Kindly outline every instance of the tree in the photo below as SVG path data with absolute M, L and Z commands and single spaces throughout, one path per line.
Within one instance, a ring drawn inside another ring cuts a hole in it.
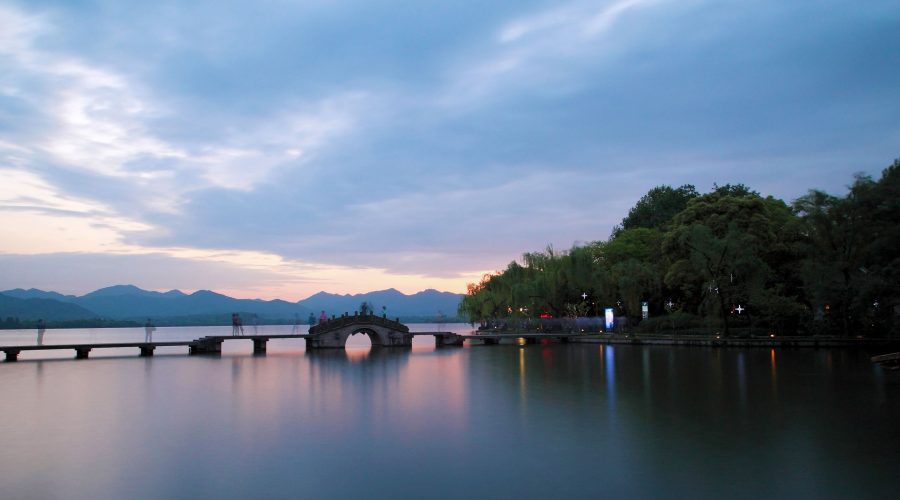
M 802 275 L 807 296 L 816 311 L 824 311 L 827 306 L 834 318 L 817 314 L 817 318 L 825 323 L 826 328 L 838 327 L 841 334 L 848 335 L 858 328 L 880 330 L 890 329 L 894 319 L 893 309 L 898 303 L 898 282 L 900 278 L 900 192 L 900 160 L 895 160 L 893 164 L 882 172 L 881 179 L 876 182 L 869 176 L 857 175 L 848 195 L 842 199 L 814 189 L 794 202 L 794 208 L 801 218 L 804 249 L 806 256 L 803 262 Z
M 793 327 L 803 310 L 789 307 L 797 298 L 790 295 L 795 291 L 783 285 L 785 281 L 775 270 L 783 268 L 781 261 L 792 254 L 791 243 L 794 238 L 789 228 L 794 216 L 785 203 L 772 197 L 764 198 L 744 187 L 727 186 L 713 191 L 689 202 L 688 207 L 674 218 L 671 231 L 665 237 L 663 248 L 672 261 L 665 278 L 666 285 L 680 291 L 682 300 L 699 313 L 707 312 L 719 315 L 726 337 L 730 329 L 729 318 L 735 303 L 746 303 L 760 315 L 780 323 L 782 327 Z
M 655 305 L 657 310 L 661 310 L 662 304 L 664 265 L 661 252 L 663 234 L 659 229 L 641 228 L 622 230 L 616 237 L 607 242 L 595 244 L 594 249 L 598 263 L 602 268 L 601 276 L 606 278 L 608 294 L 604 297 L 607 303 L 615 303 L 621 301 L 623 311 L 626 315 L 635 320 L 640 317 L 641 302 L 646 301 Z
M 897 317 L 900 273 L 900 160 L 894 161 L 877 182 L 866 176 L 858 175 L 844 199 L 815 190 L 794 202 L 793 209 L 780 200 L 763 196 L 741 184 L 717 186 L 701 197 L 692 186 L 654 188 L 638 202 L 609 239 L 559 252 L 548 246 L 544 251 L 524 253 L 520 262 L 513 261 L 501 272 L 484 275 L 478 284 L 470 284 L 458 311 L 476 321 L 547 312 L 557 317 L 596 313 L 588 306 L 620 304 L 622 313 L 633 319 L 639 318 L 641 302 L 646 301 L 659 312 L 670 297 L 674 300 L 680 313 L 718 318 L 727 337 L 737 317 L 732 308 L 743 304 L 741 318 L 750 316 L 756 326 L 767 326 L 778 332 L 795 332 L 813 317 L 811 310 L 822 310 L 826 304 L 834 306 L 831 323 L 847 334 L 856 326 L 874 331 L 898 331 Z
M 690 200 L 696 198 L 698 194 L 694 186 L 686 184 L 676 188 L 665 185 L 655 187 L 642 197 L 629 212 L 620 225 L 614 228 L 613 237 L 617 236 L 624 230 L 640 228 L 661 228 L 672 220 L 675 215 L 682 211 Z

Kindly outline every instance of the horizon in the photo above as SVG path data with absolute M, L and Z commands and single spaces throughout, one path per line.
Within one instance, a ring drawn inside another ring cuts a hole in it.
M 465 293 L 466 285 L 499 270 L 526 252 L 605 239 L 645 192 L 659 185 L 692 185 L 706 193 L 715 184 L 739 184 L 789 202 L 816 188 L 843 196 L 855 173 L 876 176 L 899 155 L 900 8 L 886 0 L 857 5 L 834 1 L 725 3 L 708 0 L 532 0 L 496 5 L 467 1 L 417 11 L 384 1 L 230 6 L 204 0 L 188 6 L 166 2 L 82 2 L 0 0 L 0 224 L 9 229 L 0 244 L 0 289 L 34 288 L 78 295 L 116 283 L 133 283 L 145 291 L 207 289 L 236 298 L 300 300 L 320 292 L 350 295 L 392 288 L 406 294 L 428 289 Z

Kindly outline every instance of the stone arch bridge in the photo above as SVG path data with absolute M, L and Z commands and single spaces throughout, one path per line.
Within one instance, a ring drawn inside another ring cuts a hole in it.
M 344 348 L 347 340 L 350 336 L 359 333 L 367 335 L 371 342 L 372 347 L 411 347 L 414 334 L 410 332 L 408 327 L 397 320 L 371 315 L 360 315 L 356 314 L 352 316 L 347 315 L 310 327 L 306 340 L 307 349 L 334 348 Z M 438 343 L 442 340 L 436 336 Z

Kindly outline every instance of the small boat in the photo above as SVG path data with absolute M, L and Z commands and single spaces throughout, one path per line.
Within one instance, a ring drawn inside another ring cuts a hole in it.
M 891 353 L 882 355 L 874 356 L 870 359 L 873 363 L 880 364 L 883 368 L 891 370 L 896 370 L 900 369 L 900 352 L 895 353 Z

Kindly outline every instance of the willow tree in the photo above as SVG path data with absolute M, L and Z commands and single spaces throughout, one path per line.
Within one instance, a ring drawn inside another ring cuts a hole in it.
M 595 244 L 594 249 L 597 261 L 601 267 L 601 281 L 607 283 L 605 298 L 608 303 L 621 303 L 623 313 L 632 318 L 640 318 L 641 302 L 646 301 L 660 310 L 663 300 L 662 296 L 664 264 L 661 252 L 663 233 L 657 229 L 643 228 L 636 228 L 622 231 L 609 241 Z

